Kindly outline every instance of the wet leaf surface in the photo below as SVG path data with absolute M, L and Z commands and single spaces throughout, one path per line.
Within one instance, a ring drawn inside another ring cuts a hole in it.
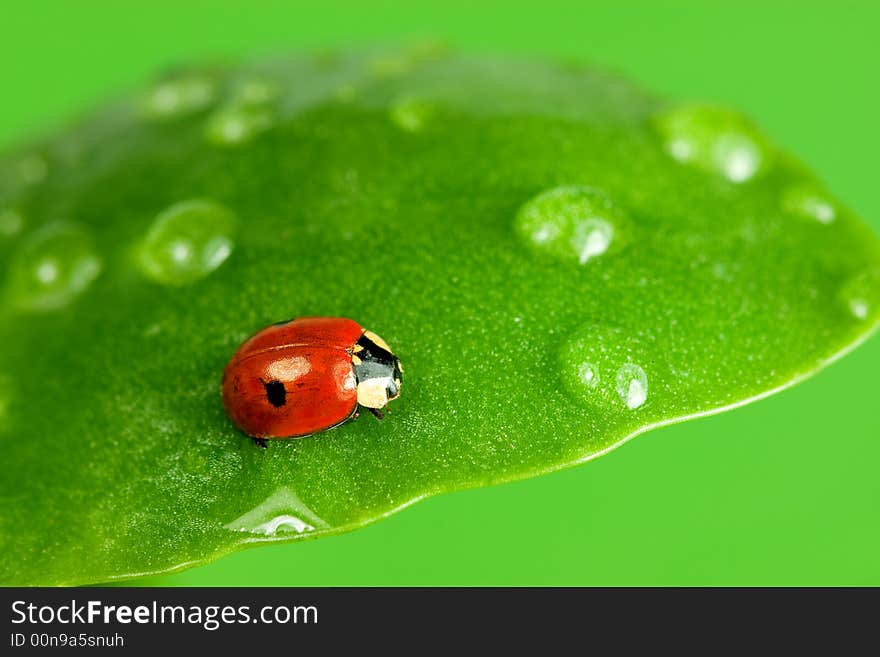
M 880 244 L 868 228 L 747 118 L 728 108 L 665 102 L 619 78 L 589 68 L 460 56 L 418 49 L 297 58 L 178 71 L 44 143 L 7 155 L 0 164 L 0 440 L 3 444 L 0 583 L 7 584 L 82 584 L 174 570 L 259 542 L 304 539 L 354 529 L 432 494 L 535 475 L 591 459 L 649 428 L 721 410 L 773 392 L 813 373 L 869 335 L 880 319 Z M 220 403 L 219 382 L 224 365 L 243 338 L 271 322 L 304 315 L 349 316 L 388 340 L 407 368 L 403 394 L 382 423 L 367 415 L 315 437 L 258 447 L 231 426 Z

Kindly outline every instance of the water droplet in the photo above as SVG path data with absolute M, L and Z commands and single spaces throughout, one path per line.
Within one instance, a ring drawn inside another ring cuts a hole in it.
M 286 487 L 280 487 L 258 506 L 225 525 L 225 529 L 270 537 L 287 534 L 301 534 L 325 528 L 329 525 L 307 507 L 292 490 Z
M 662 113 L 656 117 L 654 122 L 666 150 L 677 161 L 695 166 L 704 170 L 720 174 L 732 183 L 742 183 L 752 179 L 767 167 L 771 156 L 771 150 L 766 139 L 750 120 L 737 112 L 726 108 L 709 105 L 683 105 Z
M 785 211 L 805 218 L 814 220 L 824 224 L 830 224 L 836 217 L 836 210 L 833 201 L 823 192 L 811 186 L 805 185 L 798 185 L 788 188 L 784 193 L 782 199 L 782 206 Z
M 188 76 L 159 82 L 148 94 L 144 102 L 144 112 L 150 117 L 158 119 L 171 119 L 195 113 L 206 109 L 214 103 L 216 95 L 216 88 L 213 81 L 203 76 Z
M 867 318 L 869 308 L 868 303 L 865 299 L 859 298 L 850 299 L 850 309 L 853 315 L 858 319 L 863 320 Z
M 89 235 L 80 227 L 69 224 L 54 224 L 45 227 L 28 238 L 14 255 L 10 267 L 7 293 L 13 305 L 23 310 L 51 310 L 64 306 L 86 290 L 100 273 L 102 265 Z
M 150 229 L 140 249 L 140 261 L 143 269 L 148 276 L 160 283 L 174 285 L 191 283 L 200 280 L 218 268 L 233 251 L 236 219 L 230 210 L 214 202 L 205 200 L 191 200 L 175 204 L 158 215 Z
M 636 363 L 650 360 L 648 345 L 641 338 L 622 328 L 604 324 L 591 323 L 580 328 L 562 347 L 559 357 L 563 382 L 568 390 L 576 397 L 595 407 L 610 413 L 618 413 L 622 410 L 621 401 L 628 409 L 637 409 L 646 402 L 648 391 L 648 381 L 644 370 Z
M 515 222 L 517 232 L 524 241 L 534 248 L 566 260 L 584 265 L 605 254 L 619 251 L 629 243 L 633 227 L 627 215 L 600 191 L 584 186 L 563 186 L 546 191 L 527 202 L 518 212 Z
M 22 230 L 24 223 L 23 215 L 18 211 L 10 209 L 0 210 L 0 236 L 5 237 L 12 237 L 16 235 Z
M 619 396 L 629 409 L 634 409 L 638 408 L 644 404 L 647 398 L 648 390 L 648 382 L 647 377 L 643 369 L 639 366 L 633 363 L 626 363 L 617 370 L 616 377 L 616 388 Z
M 391 107 L 389 111 L 392 122 L 401 129 L 408 132 L 418 132 L 422 130 L 431 118 L 435 110 L 433 104 L 428 101 L 414 98 L 405 98 L 394 103 Z
M 839 297 L 844 306 L 853 317 L 860 321 L 866 320 L 871 316 L 876 316 L 880 303 L 880 267 L 876 267 L 852 277 L 841 288 Z
M 584 385 L 590 388 L 595 388 L 599 383 L 599 377 L 596 366 L 589 362 L 585 362 L 580 365 L 578 374 L 580 379 Z
M 222 108 L 215 112 L 208 118 L 205 129 L 205 137 L 213 143 L 228 146 L 238 145 L 246 142 L 255 136 L 271 127 L 274 122 L 273 112 L 268 108 L 260 105 L 239 104 Z

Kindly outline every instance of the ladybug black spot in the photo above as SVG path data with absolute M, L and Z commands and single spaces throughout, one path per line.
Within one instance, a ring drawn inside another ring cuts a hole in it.
M 286 404 L 286 392 L 283 382 L 276 380 L 262 383 L 265 389 L 268 401 L 275 407 L 280 407 Z

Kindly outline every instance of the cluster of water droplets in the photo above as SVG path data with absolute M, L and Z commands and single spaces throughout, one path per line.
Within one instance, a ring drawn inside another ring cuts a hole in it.
M 290 488 L 280 487 L 258 505 L 225 525 L 226 529 L 245 533 L 260 537 L 275 537 L 294 534 L 303 534 L 327 528 L 328 524 L 314 513 Z
M 604 193 L 589 186 L 572 185 L 556 187 L 541 193 L 524 204 L 515 217 L 515 230 L 522 240 L 532 249 L 574 263 L 585 265 L 606 254 L 621 251 L 632 240 L 633 226 L 627 214 Z
M 237 220 L 233 212 L 221 205 L 210 200 L 196 199 L 175 204 L 158 214 L 140 247 L 140 261 L 144 272 L 152 279 L 162 284 L 177 285 L 192 283 L 205 277 L 223 264 L 233 251 Z

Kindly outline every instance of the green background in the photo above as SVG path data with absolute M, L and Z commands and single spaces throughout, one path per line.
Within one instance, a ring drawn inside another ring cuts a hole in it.
M 880 417 L 876 400 L 880 367 L 880 339 L 874 339 L 812 380 L 772 398 L 729 413 L 652 432 L 587 465 L 527 481 L 432 498 L 379 523 L 347 535 L 245 551 L 200 568 L 140 581 L 152 585 L 496 585 L 880 584 Z M 620 71 L 672 97 L 718 100 L 746 110 L 782 145 L 818 171 L 830 188 L 880 232 L 880 197 L 877 193 L 880 101 L 876 69 L 880 59 L 880 8 L 870 2 L 558 2 L 464 1 L 414 2 L 105 1 L 5 2 L 0 19 L 0 143 L 8 144 L 41 132 L 138 83 L 168 64 L 199 57 L 436 37 L 470 50 L 527 53 L 591 61 Z

